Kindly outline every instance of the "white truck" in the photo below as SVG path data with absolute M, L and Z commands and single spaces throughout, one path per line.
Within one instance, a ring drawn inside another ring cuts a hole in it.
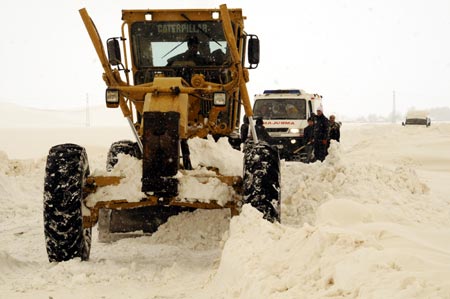
M 253 112 L 255 118 L 262 118 L 265 128 L 271 137 L 271 143 L 278 147 L 281 159 L 297 161 L 302 161 L 307 157 L 304 148 L 305 143 L 303 132 L 304 128 L 308 125 L 307 119 L 313 115 L 318 107 L 322 105 L 322 96 L 315 94 L 310 94 L 300 89 L 278 89 L 276 90 L 265 90 L 263 94 L 256 94 L 254 100 Z
M 431 122 L 428 111 L 416 110 L 409 110 L 406 116 L 405 122 L 401 122 L 403 126 L 408 125 L 424 125 L 428 128 L 431 124 Z

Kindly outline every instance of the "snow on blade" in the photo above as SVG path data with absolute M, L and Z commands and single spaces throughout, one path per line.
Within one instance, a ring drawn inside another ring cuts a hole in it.
M 188 141 L 190 148 L 192 164 L 194 168 L 197 166 L 209 166 L 216 167 L 219 171 L 220 174 L 227 176 L 242 176 L 242 169 L 243 153 L 233 149 L 226 138 L 220 138 L 216 143 L 210 135 L 207 139 L 195 138 L 191 139 Z
M 214 178 L 215 172 L 207 170 L 205 166 L 217 168 L 220 174 L 232 176 L 242 176 L 242 153 L 231 148 L 226 138 L 219 139 L 217 143 L 211 138 L 205 139 L 195 138 L 193 141 L 189 140 L 193 171 L 179 172 L 176 177 L 179 179 L 179 199 L 189 201 L 209 202 L 213 201 L 222 206 L 231 201 L 235 194 L 234 190 L 230 187 L 216 178 Z M 99 188 L 97 192 L 88 196 L 87 201 L 87 205 L 91 207 L 96 203 L 103 200 L 122 200 L 126 199 L 130 202 L 137 202 L 146 196 L 141 190 L 142 166 L 142 161 L 127 155 L 119 154 L 117 164 L 111 172 L 104 170 L 96 169 L 92 172 L 91 176 L 119 176 L 123 178 L 119 186 L 108 186 Z M 200 179 L 200 177 L 206 177 L 206 179 Z M 197 180 L 195 176 L 199 177 Z

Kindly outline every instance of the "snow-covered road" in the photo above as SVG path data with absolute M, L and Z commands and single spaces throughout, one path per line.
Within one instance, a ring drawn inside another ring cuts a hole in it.
M 52 139 L 47 129 L 34 129 L 33 145 L 12 137 L 19 132 L 26 134 L 27 128 L 3 129 L 0 142 L 0 298 L 268 298 L 450 298 L 450 142 L 450 124 L 442 123 L 428 127 L 405 127 L 389 124 L 343 124 L 341 144 L 333 144 L 325 162 L 312 164 L 282 163 L 282 224 L 271 224 L 261 219 L 261 215 L 252 208 L 245 206 L 240 216 L 230 218 L 227 210 L 206 211 L 202 210 L 173 217 L 152 236 L 122 239 L 108 244 L 98 242 L 95 228 L 90 261 L 75 260 L 56 264 L 48 263 L 44 243 L 42 209 L 42 199 L 45 159 L 36 148 L 50 147 Z M 114 134 L 123 131 L 91 128 L 90 133 L 80 128 L 69 131 L 88 149 L 91 170 L 104 168 L 108 144 L 100 145 L 105 140 L 115 139 Z M 206 160 L 234 172 L 241 162 L 239 155 L 231 149 L 221 150 L 219 158 L 212 156 L 217 150 L 205 150 L 210 144 L 194 141 L 191 152 L 196 163 Z M 52 134 L 59 138 L 64 134 L 62 128 L 60 134 Z M 94 139 L 96 130 L 102 137 Z M 31 157 L 19 160 L 15 157 Z

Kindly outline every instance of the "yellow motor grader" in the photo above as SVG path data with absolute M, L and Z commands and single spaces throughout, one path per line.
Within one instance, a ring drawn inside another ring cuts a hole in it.
M 44 228 L 48 257 L 51 262 L 63 261 L 78 257 L 85 261 L 89 258 L 92 227 L 98 222 L 105 222 L 101 228 L 109 232 L 125 232 L 136 231 L 153 232 L 172 215 L 198 208 L 208 209 L 229 208 L 232 215 L 237 215 L 242 204 L 249 203 L 261 211 L 268 221 L 280 221 L 280 185 L 279 158 L 276 150 L 258 139 L 253 123 L 251 106 L 246 86 L 249 79 L 248 69 L 257 68 L 259 61 L 259 38 L 255 35 L 247 34 L 244 30 L 244 17 L 241 9 L 228 9 L 226 4 L 216 9 L 123 10 L 121 36 L 108 39 L 106 43 L 106 52 L 96 27 L 84 7 L 79 12 L 104 70 L 103 79 L 107 86 L 105 98 L 107 108 L 120 108 L 129 123 L 136 140 L 122 140 L 112 144 L 108 153 L 107 170 L 113 169 L 118 160 L 119 154 L 126 154 L 142 160 L 141 198 L 137 200 L 102 198 L 89 206 L 86 199 L 106 186 L 120 185 L 123 177 L 110 175 L 90 176 L 86 150 L 79 145 L 68 143 L 52 147 L 47 158 L 44 192 Z M 220 169 L 214 169 L 214 176 L 236 192 L 227 203 L 221 204 L 214 200 L 206 202 L 180 199 L 178 173 L 188 176 L 192 169 L 188 140 L 195 137 L 204 138 L 211 134 L 215 139 L 226 136 L 235 148 L 240 148 L 240 139 L 236 137 L 242 105 L 250 121 L 253 138 L 245 142 L 243 176 L 225 176 L 220 174 Z

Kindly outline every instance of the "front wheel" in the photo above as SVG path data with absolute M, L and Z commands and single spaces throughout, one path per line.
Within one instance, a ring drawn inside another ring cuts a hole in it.
M 261 141 L 257 144 L 247 141 L 244 150 L 244 174 L 243 178 L 244 184 L 244 203 L 249 203 L 258 210 L 263 213 L 263 217 L 272 222 L 276 221 L 280 222 L 281 206 L 280 173 L 280 162 L 278 150 L 265 142 Z
M 85 261 L 89 259 L 91 240 L 91 228 L 83 228 L 82 208 L 83 204 L 83 189 L 86 177 L 89 173 L 89 166 L 86 152 L 84 148 L 74 144 L 63 144 L 52 147 L 49 152 L 47 159 L 44 190 L 44 231 L 49 262 L 55 262 L 66 261 L 78 257 Z

